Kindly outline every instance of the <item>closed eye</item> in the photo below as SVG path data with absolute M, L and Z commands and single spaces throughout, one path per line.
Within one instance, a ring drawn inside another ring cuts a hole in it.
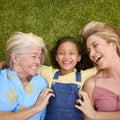
M 93 46 L 95 49 L 98 45 L 99 44 L 94 44 Z

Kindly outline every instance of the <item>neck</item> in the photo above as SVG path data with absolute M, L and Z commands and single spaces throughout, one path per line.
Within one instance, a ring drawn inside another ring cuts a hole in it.
M 107 68 L 102 70 L 103 72 L 104 77 L 109 77 L 120 78 L 120 63 L 117 65 L 115 65 L 112 67 Z
M 68 70 L 70 71 L 66 70 L 60 70 L 60 75 L 64 75 L 68 74 L 72 72 L 74 72 L 74 70 Z
M 28 76 L 26 75 L 22 72 L 14 68 L 14 69 L 11 70 L 17 71 L 16 72 L 19 78 L 22 83 L 23 87 L 24 87 L 28 84 L 32 77 L 33 76 Z
M 20 79 L 20 80 L 22 83 L 23 87 L 26 87 L 28 83 L 29 83 L 32 77 L 32 76 L 27 77 L 23 76 L 18 73 L 18 75 Z

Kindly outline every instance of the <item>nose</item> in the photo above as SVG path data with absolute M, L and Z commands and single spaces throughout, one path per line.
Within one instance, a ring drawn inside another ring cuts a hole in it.
M 64 58 L 68 58 L 69 56 L 69 54 L 67 52 L 65 55 L 64 53 Z
M 94 58 L 95 54 L 96 53 L 94 49 L 91 49 L 89 53 L 89 55 L 90 59 Z
M 41 61 L 41 58 L 36 58 L 35 63 L 39 65 L 40 65 Z

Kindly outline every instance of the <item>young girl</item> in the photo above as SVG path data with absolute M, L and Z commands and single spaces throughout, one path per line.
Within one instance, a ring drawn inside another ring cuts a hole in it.
M 51 51 L 51 60 L 53 64 L 53 68 L 52 66 L 43 66 L 39 67 L 38 73 L 40 73 L 48 82 L 50 87 L 53 89 L 55 96 L 50 99 L 46 115 L 45 120 L 82 120 L 82 116 L 81 112 L 74 107 L 75 105 L 76 99 L 78 99 L 78 92 L 82 87 L 82 86 L 86 79 L 96 73 L 96 69 L 94 68 L 88 70 L 82 71 L 84 70 L 81 70 L 83 66 L 82 67 L 83 62 L 81 48 L 80 49 L 80 44 L 78 41 L 71 37 L 64 37 L 60 39 L 59 39 L 56 44 L 54 48 Z

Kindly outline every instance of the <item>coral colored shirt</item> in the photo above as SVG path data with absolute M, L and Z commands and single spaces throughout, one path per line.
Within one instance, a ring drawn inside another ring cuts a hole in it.
M 104 111 L 109 112 L 116 111 L 120 111 L 120 95 L 117 95 L 111 91 L 107 89 L 101 87 L 95 86 L 93 93 L 93 97 L 94 105 L 97 111 Z

